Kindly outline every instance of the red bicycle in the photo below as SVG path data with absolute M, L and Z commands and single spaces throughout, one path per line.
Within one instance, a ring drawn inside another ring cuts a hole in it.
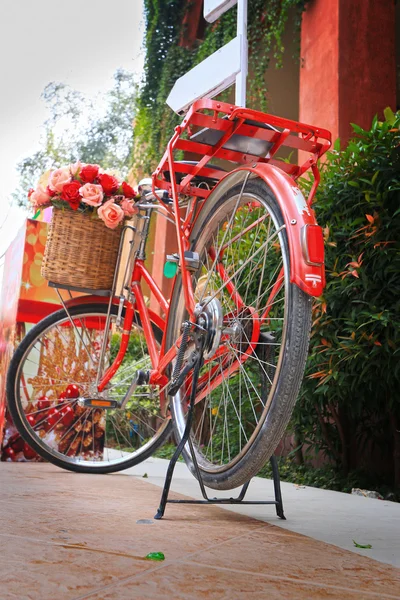
M 303 375 L 308 348 L 312 297 L 320 295 L 324 286 L 324 257 L 322 229 L 318 226 L 311 205 L 319 180 L 318 159 L 330 146 L 329 131 L 204 98 L 195 102 L 174 134 L 149 186 L 143 184 L 136 225 L 124 228 L 135 233 L 120 294 L 111 289 L 107 297 L 94 294 L 64 301 L 64 307 L 33 327 L 15 353 L 8 376 L 8 403 L 15 423 L 25 440 L 44 458 L 71 471 L 106 473 L 125 469 L 149 457 L 173 431 L 178 441 L 184 433 L 194 365 L 201 350 L 203 363 L 197 382 L 192 441 L 204 483 L 214 489 L 231 489 L 247 482 L 272 455 L 289 421 Z M 156 211 L 175 223 L 178 252 L 168 257 L 166 268 L 175 280 L 171 298 L 168 302 L 144 264 L 151 217 Z M 308 159 L 296 165 L 276 157 L 283 146 L 300 153 Z M 306 200 L 295 181 L 309 169 L 313 176 L 311 191 Z M 144 281 L 159 304 L 164 318 L 157 316 L 147 305 L 142 286 Z M 198 160 L 178 160 L 183 151 Z M 194 471 L 189 451 L 183 451 L 189 467 Z

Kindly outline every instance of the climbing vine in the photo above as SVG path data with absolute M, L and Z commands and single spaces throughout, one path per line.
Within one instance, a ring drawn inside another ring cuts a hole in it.
M 137 114 L 135 122 L 135 143 L 134 164 L 141 173 L 150 173 L 159 160 L 172 133 L 174 126 L 182 120 L 166 105 L 165 101 L 176 80 L 193 67 L 235 37 L 236 33 L 236 8 L 227 12 L 215 23 L 206 25 L 202 41 L 198 41 L 190 48 L 179 45 L 184 29 L 183 21 L 186 10 L 190 10 L 191 0 L 145 0 L 146 37 L 145 41 L 146 53 L 144 76 L 141 89 L 137 101 Z M 272 58 L 277 68 L 282 67 L 284 50 L 283 37 L 290 13 L 294 15 L 293 24 L 295 38 L 299 40 L 302 13 L 308 0 L 249 0 L 249 22 L 248 26 L 249 62 L 248 97 L 250 107 L 262 110 L 267 110 L 267 89 L 265 79 L 265 73 L 269 66 Z

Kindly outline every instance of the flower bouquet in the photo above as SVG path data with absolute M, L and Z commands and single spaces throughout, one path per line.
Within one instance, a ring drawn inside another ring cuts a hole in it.
M 133 188 L 125 181 L 121 182 L 114 176 L 104 171 L 97 165 L 78 163 L 51 171 L 46 186 L 40 183 L 35 190 L 30 190 L 28 196 L 30 203 L 35 210 L 53 206 L 52 220 L 50 224 L 42 267 L 42 277 L 56 284 L 86 290 L 111 290 L 124 218 L 131 218 L 137 211 L 135 204 L 136 194 Z

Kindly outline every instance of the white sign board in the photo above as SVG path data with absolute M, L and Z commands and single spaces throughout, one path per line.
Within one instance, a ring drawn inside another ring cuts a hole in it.
M 218 19 L 221 15 L 236 4 L 238 0 L 204 0 L 204 18 L 209 22 L 213 22 Z
M 167 103 L 177 114 L 184 114 L 195 100 L 205 97 L 212 98 L 234 83 L 237 75 L 241 70 L 241 52 L 242 48 L 241 39 L 237 37 L 207 58 L 177 80 L 167 99 Z
M 245 107 L 246 103 L 246 82 L 248 66 L 247 29 L 247 6 L 248 0 L 204 0 L 204 16 L 209 22 L 213 22 L 222 14 L 236 4 L 238 5 L 237 16 L 237 37 L 203 61 L 187 73 L 177 80 L 167 99 L 167 104 L 178 114 L 185 114 L 192 103 L 197 100 L 205 97 L 212 98 L 236 82 L 235 99 L 236 105 Z

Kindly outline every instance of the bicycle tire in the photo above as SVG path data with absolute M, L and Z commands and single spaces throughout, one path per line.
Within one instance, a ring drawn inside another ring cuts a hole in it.
M 252 357 L 255 363 L 259 362 L 259 387 L 265 386 L 260 392 L 263 407 L 254 407 L 262 411 L 259 420 L 250 397 L 254 415 L 254 430 L 249 429 L 247 421 L 245 426 L 249 432 L 249 438 L 244 447 L 240 446 L 236 456 L 224 460 L 224 436 L 227 440 L 231 431 L 237 436 L 235 427 L 244 413 L 232 395 L 243 389 L 235 381 L 243 376 L 241 372 L 249 364 L 248 371 L 253 368 L 251 361 L 247 360 L 226 386 L 226 398 L 221 406 L 219 389 L 226 385 L 224 381 L 202 401 L 204 407 L 198 404 L 199 417 L 192 427 L 192 440 L 204 485 L 219 490 L 233 489 L 249 481 L 259 471 L 274 452 L 289 422 L 303 377 L 309 342 L 312 299 L 289 280 L 290 266 L 289 244 L 282 215 L 275 197 L 266 184 L 260 180 L 248 180 L 237 213 L 247 212 L 254 224 L 256 215 L 250 216 L 254 210 L 264 211 L 268 217 L 260 217 L 262 226 L 268 221 L 275 229 L 282 258 L 284 281 L 281 288 L 284 298 L 284 310 L 281 325 L 276 325 L 275 340 L 281 326 L 281 341 L 278 354 L 271 354 L 271 349 L 276 352 L 278 344 L 260 343 Z M 209 261 L 202 258 L 210 244 L 210 236 L 214 241 L 227 230 L 226 223 L 235 223 L 234 205 L 240 197 L 242 185 L 236 185 L 219 198 L 206 202 L 194 226 L 191 238 L 191 250 L 200 254 L 202 266 L 194 277 L 195 298 L 205 270 L 210 269 Z M 167 348 L 171 346 L 178 336 L 181 325 L 187 316 L 182 299 L 182 282 L 179 274 L 171 300 L 170 320 L 167 330 Z M 171 413 L 175 437 L 179 441 L 183 434 L 188 399 L 182 390 L 170 402 Z M 185 446 L 183 454 L 189 469 L 196 476 L 188 445 Z M 219 430 L 217 441 L 222 448 L 214 451 L 217 455 L 216 459 L 212 457 L 213 447 L 212 437 L 216 438 Z M 232 224 L 232 257 L 236 257 L 234 247 L 237 228 Z M 239 281 L 238 285 L 246 292 L 255 284 Z M 268 360 L 262 360 L 256 355 L 259 347 L 263 353 L 270 352 Z M 221 443 L 221 425 L 215 425 L 225 409 L 224 423 Z M 224 299 L 225 305 L 224 321 L 229 313 L 231 304 Z M 204 427 L 209 429 L 209 437 L 201 438 Z M 200 419 L 208 419 L 207 427 L 203 422 L 199 435 Z M 265 233 L 257 227 L 254 238 Z M 254 395 L 248 382 L 243 396 L 249 391 Z M 240 422 L 239 438 L 245 430 Z M 217 409 L 213 394 L 220 401 Z M 245 403 L 240 395 L 239 404 L 245 407 Z M 228 261 L 226 268 L 235 269 Z M 264 270 L 259 281 L 264 282 Z M 225 288 L 218 292 L 222 298 Z M 245 222 L 242 229 L 242 236 L 245 232 Z M 211 460 L 209 450 L 210 442 L 211 437 Z M 231 407 L 236 403 L 234 412 Z M 202 290 L 203 297 L 207 291 Z M 241 324 L 242 331 L 246 325 Z
M 143 430 L 145 426 L 142 409 L 140 405 L 141 401 L 136 400 L 136 405 L 140 408 L 127 408 L 125 413 L 113 413 L 113 420 L 119 419 L 118 427 L 113 434 L 113 447 L 109 450 L 110 436 L 107 442 L 107 425 L 111 419 L 112 412 L 102 411 L 96 425 L 94 411 L 100 409 L 84 409 L 93 411 L 91 417 L 87 415 L 83 429 L 87 429 L 87 422 L 91 423 L 93 434 L 93 449 L 86 450 L 81 445 L 80 450 L 70 457 L 60 450 L 61 446 L 59 442 L 56 450 L 54 446 L 54 440 L 45 442 L 51 432 L 51 428 L 42 439 L 43 430 L 37 429 L 47 422 L 39 416 L 35 417 L 39 423 L 32 426 L 27 419 L 26 408 L 32 406 L 31 415 L 36 415 L 41 412 L 37 410 L 39 400 L 35 398 L 29 402 L 25 398 L 25 408 L 21 395 L 21 385 L 30 386 L 31 398 L 37 388 L 35 383 L 26 383 L 23 370 L 30 360 L 35 359 L 34 350 L 38 344 L 41 348 L 46 339 L 49 347 L 49 340 L 54 339 L 51 345 L 51 350 L 59 357 L 60 350 L 55 346 L 61 342 L 55 338 L 55 332 L 62 327 L 62 341 L 65 354 L 69 351 L 66 343 L 71 341 L 67 334 L 67 327 L 69 320 L 69 315 L 81 328 L 90 327 L 96 331 L 96 325 L 100 331 L 107 312 L 107 305 L 94 303 L 73 306 L 68 311 L 68 315 L 64 309 L 55 312 L 48 316 L 37 324 L 30 330 L 16 350 L 11 361 L 7 378 L 7 393 L 8 405 L 14 423 L 22 437 L 41 457 L 58 466 L 74 472 L 89 473 L 110 473 L 126 469 L 139 463 L 151 456 L 164 442 L 171 432 L 171 427 L 166 418 L 148 441 L 145 441 Z M 108 454 L 108 462 L 95 459 L 91 460 L 90 454 L 95 454 L 95 437 L 100 429 L 94 429 L 104 420 L 103 450 L 101 455 L 105 458 Z M 49 409 L 59 406 L 60 401 L 58 397 L 61 381 L 52 379 L 52 384 L 46 382 L 37 384 L 50 388 L 50 393 L 46 395 L 50 403 Z M 131 441 L 137 446 L 143 439 L 143 443 L 135 451 L 127 446 L 124 451 L 120 449 L 116 450 L 115 437 L 119 445 Z M 133 327 L 136 336 L 134 340 L 138 345 L 141 338 L 139 318 L 136 314 Z M 160 344 L 162 336 L 162 332 L 156 325 L 152 324 L 156 339 Z M 130 370 L 129 356 L 126 361 L 125 375 L 130 376 Z M 88 383 L 83 379 L 84 373 L 78 383 L 81 390 Z M 54 381 L 58 382 L 54 398 L 52 394 Z M 115 390 L 120 391 L 122 383 L 115 383 Z M 77 422 L 81 426 L 85 417 L 81 415 Z M 112 307 L 112 316 L 116 315 L 118 307 Z M 89 459 L 80 459 L 84 454 L 84 450 Z M 149 414 L 148 420 L 153 422 L 154 416 Z M 30 364 L 27 368 L 27 375 L 32 368 Z M 85 439 L 92 433 L 90 428 Z M 127 386 L 133 378 L 129 378 L 126 383 Z M 136 423 L 139 423 L 134 437 Z M 38 374 L 40 366 L 35 366 Z M 129 417 L 129 426 L 125 422 Z M 63 382 L 67 385 L 69 378 Z M 54 431 L 60 426 L 56 424 Z M 144 346 L 141 341 L 141 351 Z M 44 360 L 38 360 L 38 365 Z M 147 433 L 150 427 L 147 423 Z M 77 403 L 72 405 L 76 409 Z M 49 415 L 48 411 L 42 414 Z M 82 439 L 85 435 L 82 430 Z M 74 350 L 72 345 L 72 358 Z M 117 456 L 119 451 L 122 456 Z M 141 417 L 135 416 L 140 413 Z M 71 383 L 73 378 L 71 374 Z

